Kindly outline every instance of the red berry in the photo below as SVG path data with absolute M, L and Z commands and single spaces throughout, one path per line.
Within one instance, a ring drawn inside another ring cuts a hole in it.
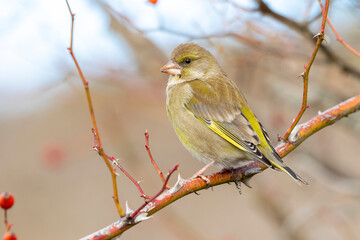
M 5 193 L 3 192 L 0 196 L 0 204 L 1 208 L 6 209 L 8 209 L 12 207 L 14 203 L 14 198 L 12 194 L 10 193 L 5 192 Z
M 149 3 L 156 4 L 157 2 L 157 0 L 148 0 Z
M 17 240 L 17 238 L 15 234 L 13 233 L 7 232 L 3 235 L 3 239 L 1 240 Z

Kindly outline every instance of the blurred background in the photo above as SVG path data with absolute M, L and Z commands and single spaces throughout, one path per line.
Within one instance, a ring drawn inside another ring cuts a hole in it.
M 216 0 L 158 0 L 155 4 L 144 0 L 123 1 L 69 0 L 75 14 L 74 51 L 89 84 L 101 138 L 106 153 L 120 159 L 120 163 L 140 182 L 147 195 L 154 195 L 162 185 L 159 177 L 150 162 L 144 147 L 144 131 L 149 130 L 151 152 L 164 173 L 178 163 L 180 176 L 188 178 L 203 166 L 186 151 L 178 140 L 166 116 L 165 103 L 165 89 L 168 76 L 158 71 L 167 61 L 172 49 L 181 43 L 192 41 L 210 50 L 247 97 L 248 102 L 270 135 L 273 145 L 277 145 L 277 135 L 283 135 L 301 106 L 303 81 L 299 76 L 310 57 L 315 43 L 311 38 L 320 30 L 321 14 L 318 2 L 311 0 L 300 1 L 270 0 L 260 4 L 256 1 Z M 34 0 L 1 1 L 0 22 L 0 192 L 9 191 L 15 196 L 15 205 L 8 213 L 9 221 L 15 224 L 12 229 L 20 239 L 79 239 L 117 220 L 118 216 L 112 197 L 112 187 L 110 175 L 103 161 L 92 148 L 93 144 L 92 126 L 83 86 L 67 49 L 69 45 L 71 20 L 65 1 Z M 234 185 L 226 184 L 190 195 L 172 204 L 154 215 L 152 219 L 142 223 L 123 234 L 122 239 L 208 239 L 360 239 L 360 122 L 359 113 L 355 113 L 309 138 L 283 160 L 308 182 L 310 186 L 300 187 L 284 174 L 268 170 L 251 179 L 252 190 L 243 186 L 241 196 Z M 318 113 L 360 93 L 360 60 L 336 40 L 335 36 L 327 25 L 325 47 L 320 50 L 310 73 L 308 109 L 300 122 L 307 121 Z M 360 50 L 360 2 L 355 0 L 332 0 L 328 16 L 341 36 L 355 49 Z M 123 208 L 127 200 L 131 208 L 137 208 L 143 201 L 134 185 L 121 172 L 118 178 L 119 196 Z M 0 236 L 5 232 L 4 225 L 0 223 Z M 175 175 L 171 180 L 171 185 L 177 180 Z M 214 167 L 208 173 L 220 170 Z

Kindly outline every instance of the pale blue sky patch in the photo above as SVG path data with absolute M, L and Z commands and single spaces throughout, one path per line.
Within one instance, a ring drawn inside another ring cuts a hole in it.
M 54 81 L 58 81 L 63 78 L 65 68 L 75 68 L 66 48 L 69 46 L 70 32 L 70 19 L 65 0 L 54 1 L 42 0 L 13 0 L 1 2 L 0 21 L 0 99 L 10 94 L 17 94 L 38 89 Z M 116 10 L 129 18 L 140 29 L 147 31 L 146 35 L 164 50 L 168 52 L 179 43 L 187 41 L 188 37 L 155 30 L 162 27 L 171 31 L 197 36 L 217 34 L 235 29 L 240 33 L 248 28 L 242 21 L 256 21 L 265 28 L 271 25 L 280 30 L 287 30 L 282 24 L 271 22 L 268 18 L 264 18 L 259 14 L 241 12 L 228 5 L 227 1 L 191 0 L 159 0 L 156 5 L 150 4 L 146 0 L 118 1 L 106 1 Z M 76 14 L 74 42 L 75 53 L 85 73 L 99 72 L 98 66 L 106 66 L 113 67 L 126 66 L 133 61 L 131 52 L 123 41 L 117 37 L 108 29 L 109 19 L 100 9 L 96 1 L 80 0 L 73 1 L 69 0 L 72 10 Z M 270 0 L 266 3 L 276 11 L 298 21 L 303 20 L 308 1 Z M 255 8 L 254 1 L 232 0 L 244 8 Z M 338 14 L 332 17 L 335 26 L 344 17 L 342 12 L 333 11 Z M 310 10 L 310 16 L 314 16 L 320 10 L 315 0 Z M 334 1 L 333 10 L 338 6 L 342 6 L 344 1 Z M 350 14 L 345 17 L 353 21 L 354 16 Z M 240 15 L 241 21 L 233 21 Z M 132 72 L 137 68 L 130 68 Z M 338 29 L 340 33 L 342 29 Z

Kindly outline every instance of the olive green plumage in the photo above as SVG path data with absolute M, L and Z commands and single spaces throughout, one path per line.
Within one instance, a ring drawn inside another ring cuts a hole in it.
M 228 169 L 238 166 L 245 161 L 256 160 L 274 169 L 284 171 L 299 183 L 308 184 L 287 167 L 271 145 L 267 134 L 250 109 L 243 95 L 236 86 L 226 75 L 210 52 L 193 43 L 186 43 L 178 46 L 172 53 L 169 61 L 160 71 L 170 74 L 167 86 L 167 113 L 177 135 L 185 147 L 199 160 L 208 163 L 214 160 L 216 164 Z

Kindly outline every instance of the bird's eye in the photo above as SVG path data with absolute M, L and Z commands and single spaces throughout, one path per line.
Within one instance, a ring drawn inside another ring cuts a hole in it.
M 186 64 L 190 64 L 191 63 L 191 59 L 189 58 L 185 58 L 184 61 Z

